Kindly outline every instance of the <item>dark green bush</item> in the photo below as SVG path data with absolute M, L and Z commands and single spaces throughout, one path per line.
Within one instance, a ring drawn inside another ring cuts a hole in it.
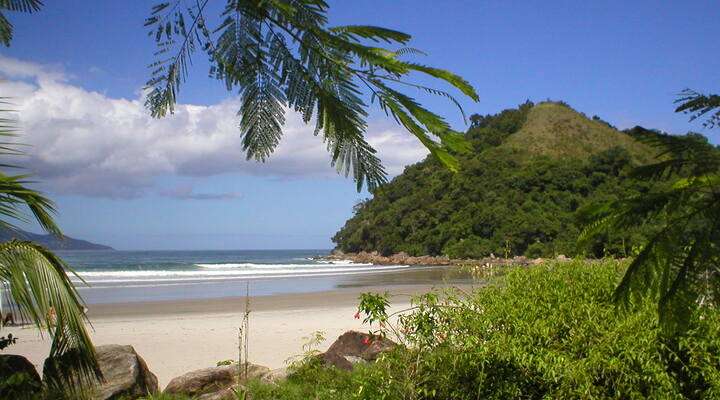
M 693 316 L 692 328 L 686 336 L 669 338 L 662 337 L 656 322 L 656 309 L 652 302 L 635 304 L 631 312 L 622 312 L 611 303 L 611 294 L 626 265 L 612 261 L 592 263 L 573 261 L 512 270 L 489 286 L 469 294 L 456 293 L 445 296 L 430 295 L 420 298 L 413 313 L 403 318 L 404 339 L 410 350 L 398 350 L 382 357 L 374 364 L 362 366 L 351 373 L 324 369 L 312 364 L 301 367 L 293 378 L 277 386 L 253 385 L 253 399 L 345 398 L 368 399 L 641 399 L 720 398 L 720 319 L 717 310 L 705 308 Z

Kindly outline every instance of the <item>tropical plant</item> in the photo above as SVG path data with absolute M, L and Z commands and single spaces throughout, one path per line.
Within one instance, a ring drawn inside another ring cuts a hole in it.
M 650 190 L 639 195 L 609 203 L 595 210 L 596 220 L 587 227 L 581 236 L 581 240 L 600 232 L 609 230 L 619 232 L 649 223 L 660 225 L 658 229 L 643 245 L 615 291 L 615 299 L 628 307 L 641 297 L 649 296 L 657 300 L 659 318 L 667 333 L 674 334 L 685 330 L 694 310 L 701 306 L 717 306 L 720 299 L 720 149 L 712 146 L 702 135 L 672 136 L 635 128 L 634 136 L 660 149 L 657 162 L 637 168 L 631 175 L 650 181 L 672 178 L 672 185 L 656 185 Z M 681 95 L 676 111 L 691 114 L 691 120 L 710 115 L 705 124 L 708 128 L 715 126 L 720 119 L 720 95 L 704 95 L 688 90 Z
M 394 351 L 384 353 L 373 363 L 359 363 L 349 372 L 325 367 L 320 359 L 311 358 L 289 373 L 288 379 L 277 383 L 249 382 L 248 388 L 253 399 L 428 399 L 678 399 L 717 399 L 720 394 L 720 335 L 720 313 L 715 309 L 705 309 L 693 316 L 688 333 L 678 339 L 678 345 L 671 347 L 660 333 L 653 302 L 645 298 L 634 313 L 618 313 L 612 306 L 612 294 L 628 263 L 612 260 L 592 261 L 574 260 L 567 262 L 549 262 L 533 267 L 501 267 L 503 274 L 490 279 L 482 288 L 473 291 L 445 290 L 416 297 L 404 317 L 396 319 L 382 313 L 372 317 L 376 322 L 385 319 L 396 323 L 404 338 Z M 370 312 L 380 311 L 377 300 L 367 296 L 360 306 L 361 317 L 371 317 Z
M 413 73 L 425 74 L 450 84 L 475 101 L 479 99 L 473 87 L 462 78 L 448 71 L 405 60 L 408 56 L 421 55 L 421 51 L 407 46 L 412 36 L 386 28 L 365 25 L 328 26 L 328 4 L 322 0 L 228 0 L 218 20 L 214 23 L 206 17 L 207 0 L 195 2 L 186 8 L 183 1 L 175 0 L 155 5 L 146 23 L 157 44 L 157 60 L 150 65 L 151 77 L 147 83 L 148 93 L 146 104 L 154 117 L 161 117 L 172 112 L 181 86 L 188 74 L 192 55 L 198 48 L 207 53 L 211 64 L 210 76 L 225 83 L 228 90 L 238 90 L 242 98 L 239 112 L 243 147 L 248 159 L 267 160 L 281 140 L 286 111 L 290 109 L 301 114 L 306 124 L 315 118 L 315 135 L 321 133 L 331 155 L 331 164 L 346 175 L 352 174 L 359 191 L 365 183 L 371 191 L 386 181 L 386 174 L 374 150 L 365 139 L 368 99 L 412 133 L 447 167 L 457 171 L 458 162 L 454 154 L 470 149 L 462 135 L 454 131 L 442 117 L 421 106 L 416 100 L 399 90 L 400 86 L 447 98 L 462 110 L 458 101 L 446 91 L 409 81 L 407 76 Z M 378 46 L 379 43 L 396 46 L 397 50 Z
M 675 111 L 689 114 L 691 121 L 705 117 L 706 119 L 703 125 L 709 128 L 715 127 L 720 121 L 720 95 L 716 94 L 703 94 L 690 89 L 684 89 L 676 101 L 679 104 Z
M 42 5 L 42 1 L 38 0 L 0 0 L 0 43 L 8 47 L 13 37 L 13 26 L 4 14 L 5 11 L 30 13 L 39 11 Z
M 44 373 L 49 392 L 60 394 L 67 394 L 76 398 L 84 396 L 87 384 L 102 377 L 97 361 L 94 347 L 85 326 L 87 319 L 82 301 L 67 273 L 75 274 L 64 261 L 47 249 L 33 242 L 20 240 L 12 240 L 0 244 L 0 284 L 9 290 L 10 296 L 22 312 L 30 318 L 41 331 L 45 331 L 53 340 Z M 52 217 L 55 212 L 54 203 L 40 193 L 28 187 L 28 175 L 0 172 L 0 227 L 15 229 L 13 222 L 29 222 L 25 210 L 29 210 L 33 218 L 46 232 L 62 237 L 61 231 Z M 0 144 L 0 157 L 7 158 L 24 154 L 13 137 L 17 134 L 17 122 L 12 113 L 7 97 L 0 97 Z M 0 0 L 0 40 L 5 46 L 9 46 L 13 36 L 13 27 L 2 11 L 33 13 L 40 10 L 43 3 L 39 0 Z M 13 163 L 2 161 L 0 168 L 11 170 L 17 168 Z M 2 340 L 6 346 L 14 343 L 12 336 Z
M 53 339 L 46 368 L 47 383 L 51 391 L 75 392 L 91 379 L 100 377 L 95 351 L 85 326 L 87 318 L 84 312 L 84 304 L 67 274 L 73 271 L 58 257 L 47 249 L 33 242 L 17 240 L 0 243 L 0 284 L 9 290 L 10 296 L 24 314 Z M 53 203 L 41 194 L 27 186 L 27 175 L 11 175 L 0 171 L 0 227 L 15 229 L 14 222 L 26 222 L 30 220 L 24 212 L 25 208 L 45 231 L 59 236 L 63 235 L 51 216 L 55 211 Z M 6 158 L 23 154 L 12 138 L 16 132 L 16 122 L 7 108 L 7 99 L 0 100 L 0 132 L 0 157 Z M 6 169 L 15 167 L 6 161 L 0 165 Z M 62 365 L 56 364 L 53 360 L 63 360 Z

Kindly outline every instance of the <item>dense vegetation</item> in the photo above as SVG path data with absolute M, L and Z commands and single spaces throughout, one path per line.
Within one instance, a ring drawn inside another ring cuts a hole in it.
M 461 168 L 458 173 L 450 172 L 431 157 L 406 169 L 403 174 L 374 192 L 373 198 L 356 205 L 354 215 L 333 238 L 339 249 L 346 252 L 377 251 L 386 254 L 404 252 L 413 255 L 445 255 L 458 258 L 469 258 L 496 255 L 526 255 L 531 257 L 588 253 L 593 256 L 628 255 L 653 231 L 653 225 L 612 235 L 601 234 L 583 248 L 577 247 L 577 239 L 590 211 L 601 204 L 649 191 L 650 182 L 629 176 L 632 169 L 653 159 L 657 151 L 633 138 L 633 131 L 620 132 L 597 117 L 590 119 L 561 103 L 543 103 L 536 105 L 528 102 L 515 109 L 506 110 L 496 115 L 474 116 L 467 137 L 475 148 L 471 154 L 460 156 Z
M 529 269 L 515 269 L 487 288 L 469 294 L 455 293 L 448 297 L 426 295 L 416 301 L 418 307 L 400 325 L 407 346 L 384 356 L 376 364 L 361 365 L 350 373 L 321 367 L 316 361 L 307 361 L 288 380 L 277 385 L 254 384 L 250 387 L 252 399 L 402 399 L 613 398 L 631 399 L 718 398 L 720 393 L 720 315 L 714 308 L 701 308 L 692 315 L 690 329 L 684 336 L 667 340 L 658 326 L 653 301 L 639 301 L 635 313 L 618 313 L 612 302 L 612 293 L 627 264 L 613 261 L 593 263 L 575 261 L 568 263 L 552 263 Z

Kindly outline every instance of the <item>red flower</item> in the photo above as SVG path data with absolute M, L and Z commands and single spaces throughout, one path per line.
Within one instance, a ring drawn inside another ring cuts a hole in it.
M 354 316 L 355 319 L 360 319 L 360 311 L 359 311 L 355 313 Z
M 363 339 L 362 343 L 366 345 L 370 345 L 370 339 L 367 337 L 363 338 Z

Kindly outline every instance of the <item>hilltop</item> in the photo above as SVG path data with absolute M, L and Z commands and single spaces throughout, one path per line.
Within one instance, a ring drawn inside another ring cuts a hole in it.
M 35 242 L 51 250 L 115 250 L 111 247 L 87 241 L 73 238 L 66 236 L 61 239 L 53 235 L 45 234 L 37 234 L 17 229 L 13 230 L 8 228 L 0 228 L 0 242 L 8 241 L 13 239 L 24 240 Z
M 550 102 L 545 102 L 533 106 L 528 110 L 525 122 L 520 130 L 508 136 L 507 140 L 501 146 L 532 155 L 542 155 L 554 158 L 570 158 L 582 159 L 619 147 L 627 151 L 637 162 L 649 162 L 654 156 L 654 151 L 644 144 L 639 142 L 627 134 L 619 131 L 598 117 L 591 119 L 562 103 Z
M 655 151 L 626 132 L 620 131 L 598 117 L 589 118 L 561 102 L 545 102 L 536 105 L 528 102 L 514 109 L 505 110 L 495 115 L 473 116 L 472 125 L 466 135 L 474 147 L 470 154 L 460 155 L 462 169 L 456 174 L 450 173 L 431 157 L 406 168 L 404 173 L 373 193 L 373 198 L 356 205 L 353 215 L 333 238 L 338 250 L 346 252 L 375 251 L 384 254 L 404 252 L 410 255 L 443 255 L 455 258 L 479 258 L 494 255 L 508 257 L 512 256 L 549 257 L 560 254 L 573 255 L 586 251 L 599 256 L 609 254 L 626 255 L 648 232 L 629 232 L 623 237 L 601 238 L 586 249 L 577 249 L 576 240 L 584 221 L 585 211 L 598 203 L 647 190 L 647 183 L 628 177 L 630 169 L 654 159 Z

